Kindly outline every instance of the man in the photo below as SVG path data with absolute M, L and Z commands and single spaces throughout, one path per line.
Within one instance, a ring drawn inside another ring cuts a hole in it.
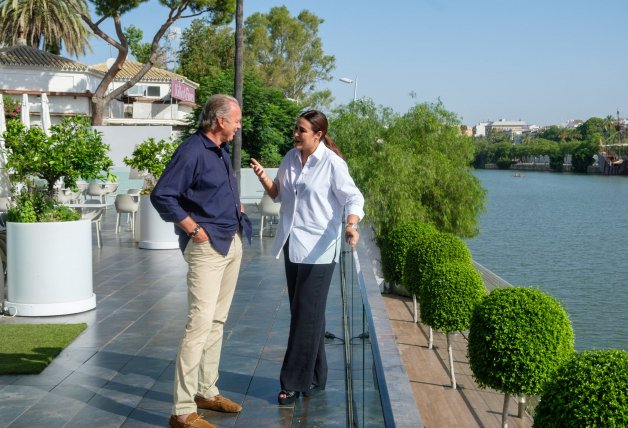
M 241 126 L 241 109 L 236 99 L 227 95 L 214 95 L 209 98 L 204 107 L 199 122 L 199 129 L 178 147 L 151 194 L 151 201 L 164 221 L 175 222 L 181 250 L 188 265 L 187 283 L 188 289 L 188 316 L 184 334 L 177 355 L 174 385 L 174 404 L 169 423 L 172 428 L 186 427 L 209 428 L 215 427 L 196 413 L 197 408 L 232 413 L 241 411 L 240 405 L 219 394 L 216 386 L 222 342 L 223 330 L 237 281 L 242 253 L 241 229 L 250 240 L 251 226 L 249 219 L 243 212 L 239 198 L 236 177 L 232 168 L 227 146 Z

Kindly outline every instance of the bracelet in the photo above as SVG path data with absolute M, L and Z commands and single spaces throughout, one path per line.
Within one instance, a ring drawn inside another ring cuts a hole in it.
M 192 232 L 188 234 L 188 237 L 193 238 L 198 234 L 201 229 L 201 227 L 198 223 Z
M 348 223 L 347 223 L 345 227 L 350 227 L 354 229 L 354 230 L 358 230 L 358 224 L 356 223 L 350 222 Z

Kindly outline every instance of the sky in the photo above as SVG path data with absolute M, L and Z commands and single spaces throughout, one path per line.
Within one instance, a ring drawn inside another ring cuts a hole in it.
M 402 114 L 418 103 L 442 101 L 446 109 L 457 114 L 463 124 L 473 126 L 480 122 L 500 120 L 520 120 L 540 126 L 565 123 L 569 120 L 611 116 L 628 117 L 628 24 L 628 1 L 624 0 L 388 0 L 383 2 L 372 0 L 244 0 L 244 18 L 255 12 L 268 13 L 272 7 L 286 5 L 294 17 L 305 8 L 324 20 L 319 29 L 325 55 L 335 55 L 336 67 L 332 72 L 333 80 L 320 83 L 319 88 L 330 88 L 337 104 L 350 103 L 356 90 L 357 98 L 368 97 L 377 105 L 388 107 Z M 123 26 L 135 25 L 142 28 L 147 42 L 164 19 L 166 9 L 156 0 L 150 1 L 122 17 Z M 87 64 L 103 62 L 116 52 L 94 36 L 90 41 L 94 52 L 77 60 Z M 340 82 L 340 77 L 356 80 L 358 85 Z M 176 22 L 174 26 L 182 28 L 190 24 L 189 20 Z

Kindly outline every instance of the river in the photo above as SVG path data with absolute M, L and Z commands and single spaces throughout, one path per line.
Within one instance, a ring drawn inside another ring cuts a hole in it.
M 513 285 L 536 286 L 560 300 L 570 317 L 576 337 L 576 349 L 613 348 L 628 349 L 628 177 L 521 171 L 522 177 L 515 177 L 513 171 L 477 170 L 473 172 L 481 181 L 488 194 L 486 210 L 480 217 L 481 230 L 478 236 L 466 241 L 474 259 Z

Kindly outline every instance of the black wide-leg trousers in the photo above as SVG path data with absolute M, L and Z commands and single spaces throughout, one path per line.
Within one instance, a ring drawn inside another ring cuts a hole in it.
M 326 359 L 324 338 L 325 332 L 325 312 L 328 293 L 336 262 L 325 264 L 306 264 L 292 263 L 289 258 L 288 241 L 283 247 L 285 268 L 291 313 L 290 332 L 286 351 L 280 375 L 281 389 L 293 391 L 307 391 L 311 384 L 326 386 L 328 368 Z

